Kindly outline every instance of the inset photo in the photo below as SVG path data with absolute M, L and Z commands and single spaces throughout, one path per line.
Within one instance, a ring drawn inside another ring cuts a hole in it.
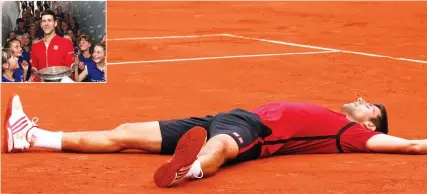
M 106 83 L 107 79 L 106 12 L 106 1 L 1 1 L 2 13 L 2 36 L 1 40 L 2 52 L 2 83 L 13 83 L 20 82 L 35 83 L 39 82 L 60 83 Z

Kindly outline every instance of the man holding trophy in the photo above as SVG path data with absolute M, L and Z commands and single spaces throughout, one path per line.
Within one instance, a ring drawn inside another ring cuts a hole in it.
M 74 61 L 75 56 L 73 47 L 72 42 L 60 36 L 55 34 L 55 27 L 57 26 L 56 17 L 55 13 L 50 10 L 44 10 L 41 15 L 41 27 L 44 33 L 43 41 L 41 41 L 33 45 L 31 50 L 32 50 L 31 58 L 33 66 L 32 72 L 37 72 L 38 77 L 36 77 L 34 81 L 37 82 L 43 81 L 44 82 L 57 82 L 59 81 L 64 82 L 63 77 L 66 80 L 73 81 L 68 77 L 71 73 L 71 67 Z

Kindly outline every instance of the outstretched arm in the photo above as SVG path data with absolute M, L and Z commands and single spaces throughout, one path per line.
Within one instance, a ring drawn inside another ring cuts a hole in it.
M 404 154 L 427 154 L 427 139 L 421 140 L 409 140 L 401 138 L 383 134 L 377 134 L 379 135 L 375 135 L 369 139 L 366 143 L 367 148 L 372 152 L 381 153 Z

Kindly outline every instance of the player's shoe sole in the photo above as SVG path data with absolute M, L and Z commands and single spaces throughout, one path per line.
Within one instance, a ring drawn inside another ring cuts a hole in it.
M 190 169 L 192 164 L 197 160 L 197 157 L 204 144 L 206 141 L 207 133 L 205 129 L 201 127 L 194 127 L 188 131 L 182 136 L 178 142 L 172 159 L 161 166 L 157 169 L 154 175 L 154 181 L 157 186 L 161 188 L 165 188 L 171 186 L 174 181 L 177 181 L 184 177 Z

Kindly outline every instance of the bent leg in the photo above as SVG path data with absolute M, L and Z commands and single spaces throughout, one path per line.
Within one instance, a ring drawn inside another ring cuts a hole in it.
M 183 180 L 207 177 L 215 175 L 219 168 L 223 165 L 227 163 L 241 162 L 258 158 L 261 152 L 261 141 L 266 131 L 259 118 L 255 114 L 237 108 L 229 113 L 216 115 L 209 124 L 207 130 L 199 127 L 194 128 L 188 131 L 179 141 L 173 157 L 157 169 L 154 175 L 154 181 L 158 187 L 168 187 Z M 205 136 L 209 139 L 205 144 Z M 203 136 L 207 132 L 210 134 Z
M 200 163 L 203 174 L 204 177 L 208 177 L 214 175 L 222 165 L 231 160 L 236 158 L 239 153 L 239 147 L 235 140 L 230 136 L 226 134 L 220 134 L 210 139 L 202 149 L 199 154 L 198 159 Z
M 258 149 L 243 149 L 243 152 L 239 152 L 239 146 L 235 139 L 233 139 L 229 134 L 218 134 L 205 143 L 206 135 L 205 129 L 196 127 L 190 130 L 179 140 L 176 151 L 172 158 L 157 169 L 154 175 L 154 181 L 158 187 L 165 188 L 186 179 L 199 179 L 205 177 L 213 176 L 223 164 L 233 161 L 242 161 L 252 159 L 259 156 Z M 252 148 L 256 148 L 256 146 L 252 146 Z
M 38 147 L 51 148 L 66 151 L 76 152 L 97 153 L 117 152 L 128 149 L 136 149 L 149 152 L 160 153 L 162 138 L 158 120 L 151 122 L 131 123 L 123 124 L 112 130 L 77 132 L 65 132 L 60 135 L 60 132 L 53 132 L 37 129 L 33 130 L 31 141 L 33 146 Z M 60 146 L 56 145 L 52 145 L 55 141 L 59 142 Z
M 205 177 L 214 175 L 223 164 L 241 162 L 256 159 L 260 156 L 261 150 L 261 141 L 264 134 L 269 130 L 263 126 L 259 118 L 252 113 L 239 109 L 235 109 L 230 112 L 219 116 L 213 120 L 210 126 L 209 131 L 211 137 L 206 144 L 206 145 L 201 151 L 198 156 L 203 174 Z

